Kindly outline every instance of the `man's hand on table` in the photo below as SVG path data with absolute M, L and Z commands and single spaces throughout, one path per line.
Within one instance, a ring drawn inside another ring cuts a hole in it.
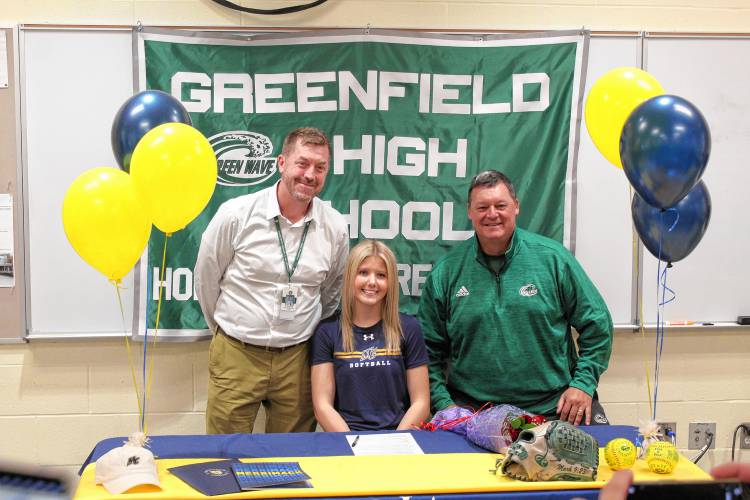
M 578 425 L 582 423 L 590 425 L 592 406 L 592 397 L 585 392 L 579 389 L 570 386 L 561 396 L 558 402 L 556 411 L 560 419 L 568 422 L 574 425 Z

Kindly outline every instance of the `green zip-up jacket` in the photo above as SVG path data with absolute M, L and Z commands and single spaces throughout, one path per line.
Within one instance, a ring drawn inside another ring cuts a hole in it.
M 554 414 L 559 397 L 569 387 L 575 387 L 593 396 L 601 375 L 607 368 L 611 351 L 613 327 L 611 316 L 603 299 L 572 254 L 557 241 L 517 228 L 497 274 L 489 267 L 475 237 L 463 242 L 436 263 L 423 288 L 418 316 L 421 323 L 430 359 L 429 372 L 432 403 L 436 411 L 453 404 L 451 392 L 463 394 L 479 402 L 508 403 L 537 414 Z M 579 333 L 577 353 L 570 326 Z

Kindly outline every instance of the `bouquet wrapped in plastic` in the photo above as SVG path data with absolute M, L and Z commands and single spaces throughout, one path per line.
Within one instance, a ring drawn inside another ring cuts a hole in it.
M 427 430 L 449 430 L 465 436 L 471 442 L 483 448 L 499 453 L 506 453 L 508 448 L 517 438 L 521 431 L 532 428 L 546 421 L 544 417 L 530 414 L 512 405 L 503 405 L 484 407 L 477 412 L 461 407 L 451 407 L 437 412 L 431 421 L 422 427 Z
M 506 453 L 508 448 L 516 439 L 521 430 L 530 428 L 536 425 L 531 423 L 531 419 L 535 417 L 512 405 L 505 404 L 488 408 L 476 413 L 466 424 L 466 437 L 472 442 L 483 448 L 500 453 Z M 541 419 L 540 423 L 544 421 L 544 417 L 536 417 Z
M 475 414 L 472 410 L 462 407 L 456 406 L 452 406 L 436 412 L 432 419 L 429 423 L 422 425 L 422 429 L 431 431 L 438 430 L 448 430 L 461 435 L 466 435 L 466 422 Z

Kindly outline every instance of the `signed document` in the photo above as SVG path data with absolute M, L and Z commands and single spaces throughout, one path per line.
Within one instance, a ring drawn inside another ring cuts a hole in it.
M 374 455 L 393 455 L 422 454 L 424 453 L 411 434 L 406 433 L 358 434 L 346 435 L 347 440 L 352 448 L 353 453 L 357 456 Z

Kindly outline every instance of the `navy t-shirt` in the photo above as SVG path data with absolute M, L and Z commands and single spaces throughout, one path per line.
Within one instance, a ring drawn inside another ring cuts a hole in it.
M 353 327 L 354 349 L 350 352 L 344 352 L 340 323 L 337 317 L 319 324 L 312 339 L 311 364 L 315 364 L 333 362 L 336 388 L 335 392 L 334 407 L 352 430 L 371 430 L 396 429 L 410 405 L 405 370 L 428 364 L 428 358 L 419 322 L 412 316 L 400 314 L 403 333 L 400 349 L 386 352 L 382 323 L 366 328 Z

